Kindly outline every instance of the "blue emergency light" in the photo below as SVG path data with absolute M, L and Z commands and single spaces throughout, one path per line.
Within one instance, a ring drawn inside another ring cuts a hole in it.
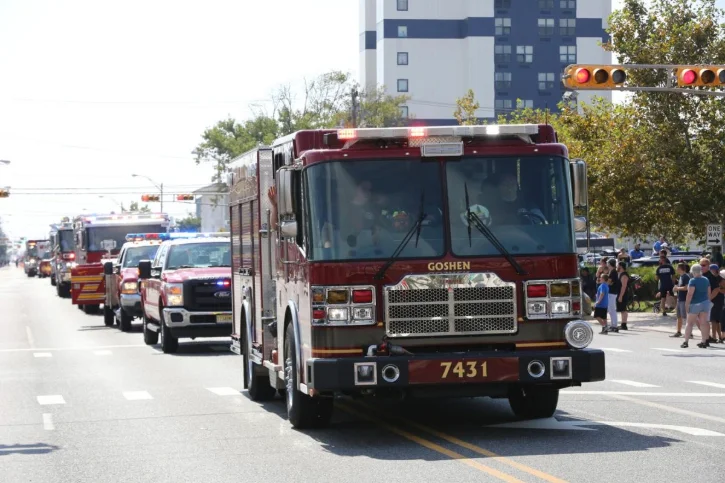
M 230 237 L 230 232 L 208 233 L 186 232 L 174 232 L 172 233 L 130 233 L 126 235 L 125 239 L 130 242 L 135 241 L 143 241 L 158 240 L 162 241 L 178 239 L 209 238 Z

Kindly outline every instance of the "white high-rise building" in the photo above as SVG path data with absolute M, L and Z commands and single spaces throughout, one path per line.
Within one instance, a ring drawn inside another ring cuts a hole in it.
M 411 97 L 405 109 L 410 116 L 429 124 L 448 124 L 454 119 L 455 101 L 472 88 L 481 107 L 477 115 L 483 119 L 516 109 L 518 99 L 522 105 L 555 110 L 564 92 L 560 76 L 567 65 L 575 63 L 611 64 L 612 56 L 599 45 L 608 40 L 607 21 L 612 9 L 612 0 L 360 0 L 360 83 L 367 86 L 383 84 L 390 94 L 405 93 Z M 611 100 L 611 92 L 606 91 L 578 92 L 578 101 L 588 102 L 595 95 Z

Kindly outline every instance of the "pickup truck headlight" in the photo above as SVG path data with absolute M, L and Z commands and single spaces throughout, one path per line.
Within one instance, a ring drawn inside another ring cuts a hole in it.
M 183 284 L 167 284 L 165 289 L 166 295 L 167 306 L 183 306 Z
M 121 293 L 124 294 L 134 294 L 138 293 L 138 283 L 135 281 L 126 281 L 128 282 L 123 282 L 121 288 Z

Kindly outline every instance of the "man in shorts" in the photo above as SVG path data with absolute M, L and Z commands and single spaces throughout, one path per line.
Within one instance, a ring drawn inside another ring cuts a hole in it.
M 659 288 L 660 308 L 662 316 L 666 316 L 666 304 L 667 296 L 670 295 L 674 296 L 674 281 L 675 271 L 666 256 L 660 256 L 659 261 L 659 265 L 656 271 L 656 276 L 659 283 Z
M 681 333 L 683 322 L 687 320 L 686 301 L 688 288 L 690 277 L 688 273 L 689 269 L 688 265 L 685 263 L 679 263 L 677 267 L 677 274 L 679 275 L 678 284 L 674 289 L 677 294 L 677 306 L 676 310 L 677 318 L 677 328 L 676 333 L 670 336 L 674 338 L 682 337 L 682 331 Z

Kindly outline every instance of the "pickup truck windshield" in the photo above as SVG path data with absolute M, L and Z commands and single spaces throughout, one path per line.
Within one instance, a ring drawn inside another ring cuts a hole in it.
M 226 242 L 208 242 L 204 243 L 186 243 L 170 246 L 166 261 L 166 270 L 173 270 L 181 268 L 227 267 L 231 267 L 231 260 L 230 243 Z
M 568 161 L 562 157 L 552 156 L 532 156 L 528 157 L 470 157 L 458 162 L 446 162 L 446 169 L 448 204 L 450 212 L 449 226 L 453 254 L 460 256 L 478 256 L 499 255 L 499 251 L 477 230 L 473 230 L 470 239 L 468 233 L 465 191 L 469 193 L 469 209 L 483 222 L 511 255 L 572 253 L 576 251 L 569 198 Z
M 385 160 L 376 161 L 339 161 L 316 164 L 306 169 L 306 183 L 309 190 L 308 203 L 310 215 L 308 221 L 310 259 L 319 261 L 377 259 L 387 259 L 391 256 L 414 224 L 422 208 L 425 215 L 418 238 L 405 245 L 398 259 L 439 257 L 443 255 L 445 248 L 441 167 L 437 162 L 422 163 L 418 160 Z
M 131 247 L 127 248 L 122 267 L 127 268 L 138 267 L 140 261 L 145 260 L 153 260 L 160 245 L 151 245 L 149 246 L 145 246 Z
M 125 238 L 128 233 L 158 233 L 167 232 L 166 228 L 159 225 L 121 225 L 119 226 L 105 226 L 91 227 L 87 228 L 87 242 L 86 246 L 87 250 L 92 252 L 97 251 L 105 251 L 101 245 L 104 240 L 116 240 L 116 253 L 122 246 L 126 242 Z

